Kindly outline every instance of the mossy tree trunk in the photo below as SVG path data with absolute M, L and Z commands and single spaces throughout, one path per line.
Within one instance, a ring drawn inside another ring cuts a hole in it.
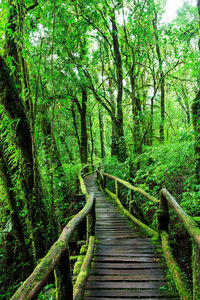
M 14 192 L 14 188 L 11 177 L 10 176 L 9 168 L 6 164 L 6 160 L 3 153 L 2 145 L 0 143 L 0 171 L 1 177 L 7 190 L 7 194 L 8 204 L 10 212 L 10 218 L 15 235 L 15 241 L 16 241 L 18 245 L 18 249 L 20 257 L 26 262 L 28 262 L 32 264 L 33 261 L 31 256 L 26 245 L 25 238 L 25 236 L 22 223 L 20 219 L 19 212 L 19 210 L 17 206 L 17 201 L 16 196 Z M 24 270 L 25 269 L 31 270 L 25 266 Z M 25 274 L 28 275 L 28 273 Z
M 84 164 L 88 162 L 88 144 L 87 125 L 87 89 L 84 87 L 83 86 L 81 91 L 82 99 L 82 104 L 80 104 L 79 100 L 75 97 L 74 96 L 73 101 L 76 105 L 81 119 L 81 129 L 80 138 L 79 136 L 77 124 L 76 119 L 75 111 L 73 105 L 72 106 L 72 113 L 74 126 L 79 147 L 80 152 L 80 156 L 81 162 L 82 163 Z
M 35 257 L 38 258 L 42 257 L 44 255 L 46 246 L 45 243 L 45 239 L 47 224 L 47 215 L 46 210 L 42 201 L 40 189 L 40 180 L 37 181 L 37 186 L 35 186 L 34 177 L 34 169 L 32 149 L 32 143 L 30 127 L 24 107 L 17 91 L 15 85 L 13 78 L 10 74 L 11 73 L 4 60 L 0 55 L 0 94 L 1 96 L 0 100 L 5 109 L 9 114 L 10 118 L 14 121 L 18 120 L 18 123 L 16 127 L 16 140 L 20 149 L 21 153 L 21 164 L 22 184 L 26 201 L 27 210 L 28 218 L 29 225 L 31 229 L 31 233 L 33 241 L 33 246 L 35 253 Z
M 88 148 L 87 150 L 88 145 L 87 128 L 87 92 L 86 88 L 82 88 L 82 101 L 81 118 L 81 162 L 83 163 L 87 163 L 88 159 Z
M 101 155 L 102 161 L 105 157 L 105 151 L 104 136 L 104 126 L 103 117 L 100 105 L 98 108 L 99 125 L 100 139 L 101 151 Z
M 112 38 L 114 51 L 115 61 L 116 72 L 117 86 L 117 91 L 116 110 L 116 114 L 115 118 L 112 118 L 113 123 L 114 127 L 114 133 L 116 141 L 117 152 L 117 156 L 119 161 L 124 162 L 126 159 L 128 155 L 127 156 L 127 151 L 124 134 L 123 117 L 122 101 L 123 95 L 123 77 L 122 62 L 119 44 L 118 35 L 118 30 L 115 15 L 115 10 L 111 15 L 111 19 L 110 19 L 112 27 Z
M 192 115 L 193 123 L 195 138 L 195 145 L 194 145 L 196 160 L 195 168 L 196 172 L 196 177 L 199 184 L 200 182 L 200 121 L 199 123 L 200 117 L 200 89 L 199 89 L 194 100 L 193 99 L 192 108 Z M 200 49 L 200 0 L 198 0 L 197 3 L 198 12 L 199 16 L 199 51 Z M 200 77 L 197 78 L 198 86 L 200 83 Z
M 154 15 L 153 24 L 155 39 L 155 43 L 156 51 L 158 59 L 159 68 L 160 78 L 160 85 L 161 99 L 160 104 L 161 112 L 160 131 L 160 141 L 163 142 L 164 140 L 164 132 L 165 114 L 165 79 L 163 69 L 163 62 L 160 48 L 160 44 L 159 40 L 157 24 L 157 13 L 154 2 L 153 4 L 154 8 Z

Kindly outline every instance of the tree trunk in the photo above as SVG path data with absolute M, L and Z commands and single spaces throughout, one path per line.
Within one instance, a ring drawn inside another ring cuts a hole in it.
M 112 115 L 111 118 L 111 124 L 112 128 L 111 131 L 112 129 L 111 138 L 111 156 L 117 156 L 117 151 L 118 153 L 117 147 L 117 143 L 115 135 L 114 124 L 113 120 L 112 119 Z M 112 112 L 114 116 L 116 113 L 116 107 L 113 93 L 112 86 L 112 81 L 110 77 L 109 79 L 109 92 L 110 100 L 112 107 L 113 112 Z
M 74 107 L 74 106 L 72 103 L 71 109 L 73 121 L 74 128 L 75 130 L 75 134 L 77 141 L 79 150 L 80 158 L 81 156 L 81 142 L 79 137 L 78 128 L 76 120 L 76 115 Z
M 163 142 L 164 140 L 164 132 L 165 114 L 165 80 L 163 70 L 162 62 L 162 58 L 160 49 L 158 33 L 157 24 L 157 14 L 156 9 L 154 4 L 154 15 L 153 24 L 155 39 L 157 56 L 158 56 L 159 69 L 160 75 L 160 82 L 161 100 L 160 104 L 161 112 L 160 131 L 160 141 Z
M 18 120 L 18 123 L 16 127 L 16 137 L 19 147 L 21 151 L 23 161 L 21 165 L 22 181 L 22 185 L 24 190 L 27 208 L 28 218 L 29 224 L 31 229 L 31 233 L 33 238 L 33 247 L 37 258 L 42 257 L 45 252 L 45 238 L 47 223 L 47 216 L 45 208 L 41 198 L 39 182 L 37 182 L 37 186 L 34 185 L 34 168 L 32 150 L 32 142 L 30 128 L 24 108 L 20 98 L 16 89 L 14 83 L 12 76 L 10 75 L 10 71 L 2 57 L 0 55 L 0 94 L 2 95 L 0 100 L 3 105 L 5 109 L 9 114 L 11 119 L 15 121 Z
M 99 123 L 100 137 L 101 152 L 101 156 L 102 160 L 105 158 L 105 152 L 104 137 L 104 127 L 103 118 L 100 106 L 98 108 L 99 119 Z
M 8 14 L 8 26 L 5 35 L 5 53 L 7 57 L 12 57 L 14 60 L 14 75 L 18 90 L 21 91 L 21 78 L 20 80 L 21 67 L 20 60 L 14 34 L 12 34 L 17 32 L 17 21 L 16 23 L 17 15 L 17 9 L 13 2 L 13 0 L 7 0 L 7 3 L 9 7 Z
M 122 63 L 119 45 L 118 36 L 117 31 L 118 33 L 117 26 L 114 12 L 111 17 L 112 31 L 112 35 L 114 51 L 115 59 L 116 74 L 117 80 L 117 108 L 115 120 L 113 118 L 114 124 L 114 132 L 116 140 L 117 152 L 117 156 L 119 161 L 123 162 L 126 160 L 127 156 L 127 152 L 124 134 L 123 123 L 123 112 L 122 108 L 123 86 L 123 80 Z
M 199 184 L 200 182 L 200 121 L 199 123 L 200 117 L 200 88 L 195 98 L 192 105 L 192 117 L 194 130 L 195 138 L 195 145 L 194 145 L 196 160 L 195 168 L 196 172 L 196 177 Z M 199 51 L 200 49 L 200 0 L 198 0 L 197 3 L 198 12 L 199 16 Z M 198 85 L 200 82 L 200 78 L 197 78 Z
M 88 152 L 87 148 L 88 144 L 87 131 L 87 120 L 86 122 L 87 114 L 87 92 L 86 88 L 82 88 L 82 101 L 81 118 L 81 163 L 86 164 L 88 160 Z
M 3 154 L 3 150 L 0 143 L 0 170 L 2 175 L 2 179 L 7 190 L 7 195 L 8 203 L 10 211 L 10 217 L 15 234 L 19 249 L 20 255 L 23 259 L 26 262 L 30 262 L 32 263 L 33 261 L 26 246 L 24 234 L 22 224 L 20 220 L 19 213 L 17 206 L 17 202 L 15 194 L 14 194 L 12 181 L 9 172 L 8 167 L 6 164 L 6 162 Z M 30 267 L 28 267 L 28 268 L 30 272 Z M 24 268 L 27 269 L 27 267 Z M 27 272 L 26 273 L 28 276 Z
M 133 129 L 134 147 L 134 151 L 136 154 L 137 155 L 141 153 L 142 152 L 141 137 L 140 119 L 141 115 L 141 104 L 140 100 L 136 95 L 135 90 L 136 86 L 136 82 L 134 72 L 134 64 L 135 66 L 134 62 L 130 72 L 131 91 L 132 109 L 133 125 Z
M 91 164 L 93 164 L 93 160 L 94 148 L 94 141 L 93 134 L 92 121 L 92 117 L 90 112 L 89 116 L 90 128 L 90 134 L 91 148 L 90 156 L 91 160 Z

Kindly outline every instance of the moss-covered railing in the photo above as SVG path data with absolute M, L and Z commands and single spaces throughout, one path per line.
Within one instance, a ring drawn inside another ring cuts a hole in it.
M 88 194 L 84 184 L 83 177 L 89 167 L 89 166 L 82 168 L 79 176 L 81 193 L 85 195 L 86 203 L 83 209 L 76 215 L 75 215 L 71 221 L 67 223 L 57 241 L 52 246 L 45 257 L 43 258 L 35 268 L 32 273 L 18 289 L 11 299 L 12 300 L 33 299 L 37 299 L 38 295 L 49 279 L 52 275 L 53 272 L 59 264 L 63 264 L 65 271 L 64 277 L 65 279 L 65 287 L 62 291 L 62 295 L 56 290 L 56 299 L 61 300 L 65 299 L 72 300 L 72 299 L 77 300 L 81 297 L 88 274 L 89 266 L 92 260 L 95 244 L 95 201 L 93 193 Z M 74 232 L 80 227 L 86 228 L 85 226 L 81 226 L 85 219 L 87 219 L 86 233 L 87 239 L 87 252 L 81 268 L 80 273 L 77 278 L 75 285 L 73 286 L 72 282 L 69 252 L 68 244 Z
M 160 201 L 150 195 L 142 189 L 134 186 L 127 182 L 112 175 L 102 172 L 100 165 L 97 169 L 97 177 L 100 187 L 115 200 L 124 214 L 132 221 L 146 232 L 149 236 L 157 238 L 159 237 L 166 263 L 176 285 L 181 300 L 182 299 L 191 299 L 195 300 L 200 299 L 200 229 L 196 222 L 188 215 L 183 210 L 180 206 L 166 189 L 162 189 L 160 195 L 161 193 Z M 169 241 L 168 231 L 169 221 L 170 220 L 169 207 L 175 211 L 179 219 L 184 225 L 191 237 L 193 244 L 192 264 L 193 270 L 193 294 L 189 288 L 185 276 L 174 259 Z M 131 205 L 134 204 L 133 195 L 136 192 L 144 196 L 151 201 L 157 206 L 156 212 L 157 220 L 157 230 L 155 231 L 131 214 Z M 124 207 L 119 198 L 119 193 L 118 184 L 120 183 L 129 190 L 129 211 Z M 115 193 L 111 192 L 107 187 L 107 179 L 115 181 Z

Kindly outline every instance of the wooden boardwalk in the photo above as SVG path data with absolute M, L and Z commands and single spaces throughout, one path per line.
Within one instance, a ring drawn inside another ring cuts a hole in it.
M 159 254 L 156 253 L 155 248 L 150 239 L 138 233 L 137 229 L 129 225 L 127 219 L 121 215 L 117 207 L 99 190 L 95 181 L 97 175 L 93 174 L 84 178 L 89 193 L 94 191 L 96 200 L 96 237 L 98 241 L 96 252 L 93 263 L 84 294 L 84 299 L 90 300 L 107 299 L 162 299 L 180 299 L 174 296 L 169 296 L 166 287 L 166 280 L 163 267 L 160 261 Z

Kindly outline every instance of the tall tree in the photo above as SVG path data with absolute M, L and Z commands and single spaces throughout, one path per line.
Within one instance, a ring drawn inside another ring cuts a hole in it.
M 161 114 L 160 129 L 160 141 L 163 142 L 164 140 L 164 132 L 165 114 L 165 79 L 163 69 L 163 61 L 160 46 L 159 35 L 158 31 L 157 18 L 157 11 L 154 2 L 153 3 L 154 15 L 153 24 L 155 39 L 155 44 L 158 60 L 159 65 L 160 81 L 160 94 L 161 92 L 160 101 Z
M 195 145 L 196 163 L 196 175 L 198 183 L 200 183 L 200 121 L 199 123 L 200 117 L 200 87 L 199 89 L 200 83 L 200 78 L 199 74 L 197 80 L 198 86 L 198 90 L 192 104 L 192 113 L 194 130 L 195 138 Z M 198 19 L 199 25 L 199 40 L 198 44 L 199 50 L 200 52 L 200 0 L 197 0 L 197 4 L 199 20 Z

